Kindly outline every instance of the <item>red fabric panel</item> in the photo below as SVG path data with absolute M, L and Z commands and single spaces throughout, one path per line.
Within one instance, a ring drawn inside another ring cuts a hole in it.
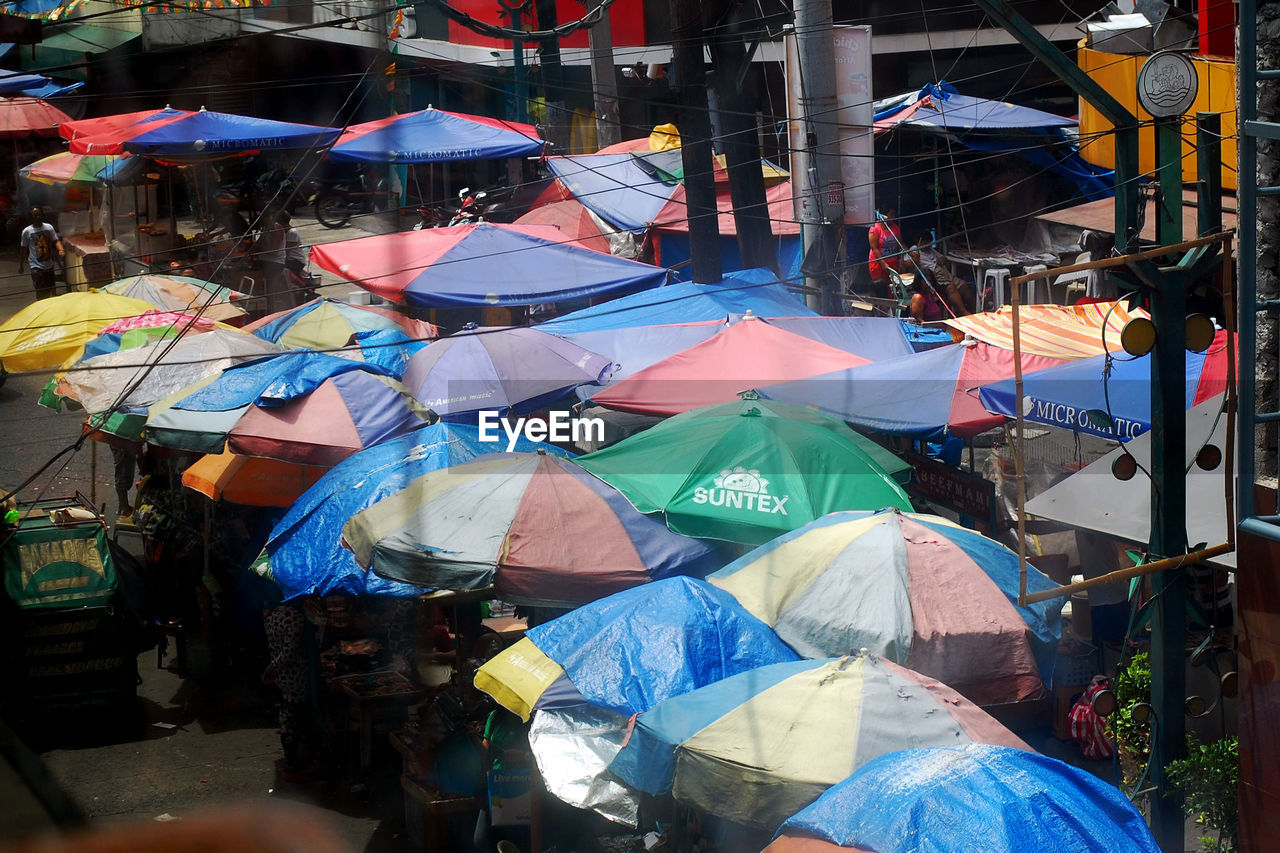
M 888 660 L 882 660 L 885 666 L 896 671 L 905 678 L 926 688 L 931 694 L 939 699 L 939 704 L 945 707 L 973 742 L 1010 747 L 1031 752 L 1035 751 L 1010 730 L 971 701 L 967 700 L 949 686 L 913 670 L 898 665 Z
M 980 402 L 976 390 L 979 386 L 1014 377 L 1014 360 L 1012 351 L 979 342 L 967 348 L 962 361 L 949 419 L 950 431 L 956 436 L 967 438 L 1003 424 L 1006 417 L 989 413 Z M 1066 363 L 1061 360 L 1023 353 L 1022 360 L 1024 374 Z
M 389 300 L 400 302 L 406 288 L 429 267 L 463 240 L 478 226 L 469 224 L 379 235 L 313 246 L 310 259 L 321 267 Z
M 502 548 L 496 583 L 498 594 L 518 598 L 585 603 L 649 581 L 647 571 L 620 521 L 599 496 L 586 487 L 580 479 L 544 457 L 530 480 Z
M 241 455 L 262 456 L 305 464 L 333 466 L 362 448 L 362 442 L 351 419 L 346 413 L 346 407 L 339 391 L 331 382 L 326 381 L 309 394 L 278 407 L 266 408 L 251 406 L 228 435 L 228 448 Z
M 1031 632 L 1014 606 L 971 558 L 936 532 L 909 519 L 899 517 L 908 561 L 908 593 L 912 614 L 914 634 L 908 664 L 911 669 L 944 682 L 980 706 L 1043 697 L 1045 691 L 1030 644 Z
M 854 847 L 849 849 L 821 839 L 783 835 L 779 837 L 766 847 L 762 853 L 872 853 L 862 848 Z
M 651 414 L 671 415 L 697 408 L 737 400 L 739 392 L 786 380 L 808 377 L 869 363 L 866 359 L 781 329 L 759 320 L 744 320 L 705 341 L 671 356 L 606 389 L 592 398 L 597 402 L 612 408 Z
M 1206 353 L 1198 385 L 1191 405 L 1193 406 L 1219 395 L 1225 393 L 1228 361 L 1227 344 L 1228 331 L 1220 330 L 1216 334 L 1213 343 Z M 1237 377 L 1238 375 L 1238 348 L 1237 351 Z
M 162 110 L 148 110 L 133 113 L 64 122 L 59 128 L 61 135 L 70 141 L 70 149 L 73 153 L 86 154 L 123 154 L 123 143 L 137 136 L 186 118 L 194 113 L 183 110 L 180 115 L 139 124 Z

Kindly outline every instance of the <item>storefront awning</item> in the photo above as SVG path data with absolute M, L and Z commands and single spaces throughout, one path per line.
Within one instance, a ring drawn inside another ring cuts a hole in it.
M 83 66 L 85 55 L 105 53 L 140 37 L 140 32 L 91 25 L 73 23 L 59 28 L 57 32 L 52 32 L 28 54 L 25 50 L 20 52 L 22 56 L 21 64 L 27 71 L 39 71 L 57 69 L 57 76 L 79 80 L 86 80 L 86 70 Z

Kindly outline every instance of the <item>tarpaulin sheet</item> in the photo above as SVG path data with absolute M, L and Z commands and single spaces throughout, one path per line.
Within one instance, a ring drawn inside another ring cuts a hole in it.
M 190 411 L 226 411 L 252 404 L 267 406 L 279 405 L 287 400 L 310 393 L 324 381 L 338 374 L 358 370 L 390 376 L 391 372 L 385 368 L 327 354 L 299 350 L 285 352 L 228 368 L 217 378 L 193 393 L 176 401 L 173 406 Z
M 1159 849 L 1142 816 L 1120 791 L 1089 773 L 1052 758 L 1021 749 L 975 743 L 892 752 L 871 760 L 783 824 L 767 853 L 800 853 L 805 847 L 787 844 L 789 838 L 814 838 L 828 841 L 840 849 L 855 848 L 887 853 L 927 850 L 931 853 L 969 853 L 979 838 L 983 853 L 1016 853 L 1057 850 L 1078 853 L 1158 853 Z
M 799 659 L 768 626 L 745 610 L 731 595 L 695 578 L 675 577 L 617 593 L 530 630 L 526 636 L 560 667 L 588 703 L 625 715 L 646 711 L 661 701 L 761 666 Z
M 272 574 L 286 598 L 312 594 L 346 593 L 415 597 L 422 594 L 423 587 L 394 581 L 364 570 L 358 565 L 351 551 L 342 547 L 340 539 L 341 526 L 357 512 L 402 489 L 419 476 L 441 468 L 458 465 L 493 450 L 493 443 L 480 441 L 476 426 L 446 423 L 438 423 L 355 454 L 331 470 L 295 502 L 273 528 L 267 544 Z M 570 455 L 558 448 L 518 436 L 515 450 L 525 452 L 542 451 L 559 455 Z
M 1075 126 L 1077 121 L 1028 107 L 961 94 L 947 82 L 925 84 L 920 90 L 878 101 L 873 105 L 877 131 L 903 124 L 955 131 L 978 130 L 1028 130 Z
M 720 282 L 712 284 L 681 283 L 639 292 L 571 313 L 537 326 L 541 330 L 561 334 L 624 328 L 633 326 L 674 324 L 723 319 L 732 314 L 744 314 L 749 311 L 760 317 L 788 317 L 817 316 L 800 298 L 789 292 L 772 272 L 760 268 L 727 273 Z
M 644 231 L 670 199 L 678 184 L 665 182 L 644 169 L 630 153 L 550 157 L 546 165 L 571 194 L 604 220 L 618 227 L 639 233 Z

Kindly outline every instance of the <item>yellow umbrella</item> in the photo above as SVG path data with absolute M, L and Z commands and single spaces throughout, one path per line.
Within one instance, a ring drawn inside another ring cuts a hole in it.
M 212 499 L 253 506 L 288 507 L 328 471 L 328 467 L 291 463 L 274 459 L 238 455 L 230 452 L 208 454 L 190 466 L 182 475 L 182 484 Z
M 155 307 L 141 300 L 104 293 L 90 292 L 75 292 L 39 300 L 21 310 L 0 327 L 0 362 L 10 373 L 56 367 L 82 351 L 85 343 L 97 336 L 101 329 L 119 319 L 138 315 Z

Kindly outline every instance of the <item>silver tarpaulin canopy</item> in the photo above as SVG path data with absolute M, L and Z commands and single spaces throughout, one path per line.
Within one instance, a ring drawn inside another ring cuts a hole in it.
M 1112 473 L 1112 464 L 1124 450 L 1117 448 L 1029 501 L 1026 508 L 1031 515 L 1103 534 L 1135 544 L 1147 544 L 1150 534 L 1150 481 L 1141 469 L 1151 470 L 1151 435 L 1150 431 L 1128 442 L 1127 447 L 1142 467 L 1129 481 L 1118 480 Z M 1219 395 L 1187 411 L 1187 528 L 1188 544 L 1206 543 L 1212 546 L 1226 541 L 1226 505 L 1223 478 L 1225 458 L 1226 416 L 1222 412 L 1223 395 Z M 1205 471 L 1194 464 L 1195 456 L 1207 440 L 1224 453 L 1224 462 L 1212 471 Z M 1236 553 L 1229 553 L 1210 560 L 1213 564 L 1232 569 L 1236 568 Z

